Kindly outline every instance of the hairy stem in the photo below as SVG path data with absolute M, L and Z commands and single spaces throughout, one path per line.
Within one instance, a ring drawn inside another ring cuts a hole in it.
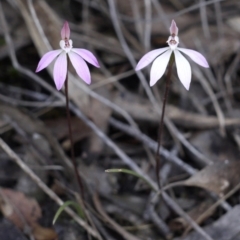
M 80 193 L 83 200 L 84 198 L 84 190 L 82 180 L 80 175 L 78 171 L 77 164 L 75 157 L 73 145 L 73 138 L 72 133 L 71 118 L 69 108 L 69 104 L 68 87 L 68 74 L 65 81 L 65 89 L 66 103 L 66 107 L 67 119 L 69 135 L 70 143 L 71 147 L 71 158 L 74 168 L 75 173 L 79 187 Z
M 160 173 L 161 161 L 159 151 L 160 149 L 162 136 L 164 119 L 166 104 L 168 96 L 170 83 L 171 79 L 172 68 L 173 64 L 173 57 L 171 57 L 169 65 L 165 87 L 163 102 L 161 117 L 159 126 L 158 135 L 158 142 L 156 154 L 155 158 L 156 160 L 156 176 L 159 189 L 161 189 L 161 184 Z

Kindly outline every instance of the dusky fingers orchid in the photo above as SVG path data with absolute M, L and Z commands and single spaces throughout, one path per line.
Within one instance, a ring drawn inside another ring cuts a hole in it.
M 98 68 L 100 67 L 98 62 L 95 56 L 89 51 L 85 49 L 77 48 L 73 48 L 73 43 L 70 37 L 70 30 L 68 22 L 65 22 L 61 31 L 61 37 L 63 39 L 59 42 L 61 49 L 50 51 L 43 55 L 37 67 L 36 72 L 38 72 L 45 68 L 56 58 L 54 66 L 53 75 L 54 80 L 57 90 L 61 89 L 66 79 L 67 73 L 67 61 L 68 56 L 70 60 L 79 77 L 83 80 L 88 84 L 92 83 L 91 82 L 91 78 L 89 69 L 85 61 L 89 63 Z
M 191 68 L 189 63 L 185 57 L 179 52 L 181 52 L 187 55 L 195 62 L 201 66 L 206 68 L 210 68 L 209 67 L 208 63 L 203 55 L 196 51 L 188 49 L 180 48 L 178 46 L 179 42 L 178 31 L 178 27 L 173 19 L 170 28 L 170 35 L 167 42 L 169 46 L 164 48 L 157 49 L 149 52 L 142 57 L 138 63 L 135 70 L 137 71 L 147 66 L 153 61 L 150 73 L 150 86 L 153 86 L 163 75 L 166 69 L 172 53 L 174 53 L 177 70 L 178 76 L 180 80 L 186 89 L 189 90 L 191 79 Z

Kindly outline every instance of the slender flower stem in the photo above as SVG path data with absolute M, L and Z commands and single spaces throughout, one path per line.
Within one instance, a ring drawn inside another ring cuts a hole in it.
M 173 57 L 171 57 L 168 69 L 167 77 L 165 86 L 165 90 L 164 94 L 162 110 L 161 116 L 158 133 L 158 142 L 157 149 L 155 157 L 156 161 L 156 176 L 159 189 L 161 189 L 161 187 L 160 170 L 161 164 L 159 151 L 160 149 L 162 136 L 164 119 L 166 104 L 168 96 L 170 83 L 171 79 L 172 70 L 173 62 L 174 62 Z
M 68 74 L 65 81 L 65 89 L 66 103 L 66 107 L 67 119 L 69 135 L 70 142 L 71 148 L 71 156 L 72 162 L 74 166 L 74 169 L 78 184 L 82 199 L 84 199 L 84 190 L 82 180 L 80 175 L 78 171 L 77 164 L 75 157 L 73 145 L 73 140 L 72 131 L 71 120 L 69 108 L 69 104 L 68 87 Z

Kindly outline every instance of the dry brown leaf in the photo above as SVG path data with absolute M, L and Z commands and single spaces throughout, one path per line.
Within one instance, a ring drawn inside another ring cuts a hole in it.
M 27 197 L 27 196 L 20 192 L 15 191 L 10 189 L 6 189 L 0 188 L 0 208 L 2 212 L 5 217 L 16 225 L 19 229 L 24 230 L 27 228 L 31 228 L 34 238 L 37 240 L 57 240 L 57 235 L 53 229 L 45 228 L 41 227 L 37 222 L 41 216 L 41 210 L 39 205 L 35 199 Z
M 239 172 L 240 162 L 235 161 L 231 161 L 225 160 L 224 162 L 220 161 L 222 162 L 215 163 L 206 167 L 189 178 L 185 180 L 172 183 L 164 187 L 163 190 L 166 190 L 174 187 L 183 186 L 190 186 L 203 188 L 221 196 L 225 193 L 229 191 L 237 185 L 240 181 L 240 177 Z
M 185 180 L 183 185 L 190 186 L 195 186 L 203 188 L 215 193 L 221 196 L 224 192 L 228 191 L 240 182 L 240 176 L 239 172 L 240 162 L 232 161 L 232 162 L 225 160 L 227 161 L 216 163 L 215 163 L 206 167 L 191 177 L 189 179 Z
M 0 193 L 0 207 L 3 214 L 3 215 L 21 229 L 25 229 L 24 228 L 26 225 L 31 226 L 41 217 L 41 210 L 36 200 L 35 199 L 26 197 L 23 193 L 15 191 L 9 189 L 5 189 L 1 188 Z
M 38 224 L 36 224 L 33 229 L 33 234 L 36 240 L 56 240 L 58 239 L 57 236 L 56 232 L 53 229 L 49 228 L 44 228 L 42 227 Z

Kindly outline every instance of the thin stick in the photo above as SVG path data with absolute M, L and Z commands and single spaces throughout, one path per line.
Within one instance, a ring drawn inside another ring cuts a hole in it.
M 159 170 L 160 172 L 160 163 L 161 165 L 159 150 L 160 150 L 162 135 L 164 119 L 166 104 L 169 91 L 169 88 L 171 77 L 173 63 L 173 59 L 171 58 L 169 65 L 169 69 L 168 70 L 166 83 L 165 88 L 163 103 L 161 117 L 159 126 L 158 137 L 158 142 L 157 149 L 155 157 L 156 161 L 156 176 L 159 189 L 161 189 L 161 184 Z
M 81 177 L 78 171 L 77 164 L 75 157 L 73 146 L 72 128 L 71 124 L 71 120 L 69 108 L 69 104 L 68 87 L 68 74 L 65 81 L 65 88 L 66 106 L 67 120 L 69 135 L 70 142 L 71 148 L 70 146 L 71 155 L 71 159 L 74 166 L 74 169 L 78 184 L 82 199 L 84 200 L 84 189 Z

